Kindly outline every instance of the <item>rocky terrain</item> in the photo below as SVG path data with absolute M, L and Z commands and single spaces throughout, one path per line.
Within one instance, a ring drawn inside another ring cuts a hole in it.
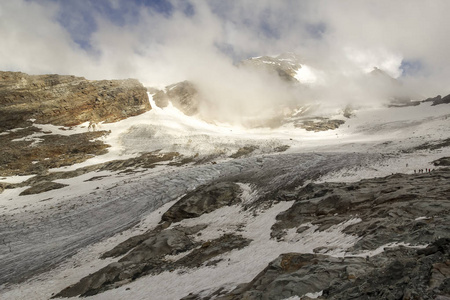
M 415 249 L 401 246 L 388 248 L 383 253 L 370 257 L 347 256 L 340 258 L 319 254 L 287 253 L 282 255 L 271 263 L 249 283 L 243 284 L 236 289 L 227 294 L 216 297 L 199 297 L 192 295 L 183 298 L 184 300 L 207 299 L 233 300 L 238 299 L 285 299 L 299 295 L 305 295 L 301 299 L 439 299 L 443 300 L 448 299 L 450 278 L 450 238 L 443 238 L 437 240 L 424 249 Z
M 0 298 L 9 299 L 90 297 L 94 299 L 147 299 L 149 294 L 158 299 L 204 300 L 209 299 L 450 299 L 450 269 L 450 186 L 448 116 L 447 96 L 418 101 L 396 100 L 388 107 L 365 111 L 349 106 L 329 118 L 300 114 L 284 117 L 274 129 L 246 129 L 216 126 L 193 118 L 201 102 L 195 85 L 188 81 L 168 86 L 162 91 L 148 90 L 135 80 L 91 81 L 78 77 L 53 75 L 31 76 L 22 73 L 2 72 L 0 84 L 0 152 Z M 302 67 L 297 56 L 258 57 L 239 66 L 273 74 L 297 86 L 296 72 Z
M 170 101 L 172 105 L 188 116 L 195 115 L 198 111 L 198 107 L 200 103 L 200 99 L 196 88 L 194 84 L 188 81 L 184 81 L 179 83 L 178 83 L 167 86 L 164 90 L 158 90 L 154 93 L 153 98 L 157 106 L 162 108 L 167 107 Z
M 433 98 L 429 98 L 425 100 L 422 101 L 425 102 L 432 102 L 432 105 L 447 104 L 449 104 L 450 102 L 450 95 L 443 97 L 439 95 Z
M 357 222 L 343 228 L 344 233 L 356 237 L 357 242 L 346 250 L 344 257 L 327 256 L 327 252 L 335 250 L 325 245 L 314 249 L 312 253 L 287 253 L 281 255 L 249 283 L 244 283 L 228 293 L 219 290 L 206 297 L 191 294 L 183 299 L 283 299 L 294 296 L 303 296 L 309 293 L 320 293 L 321 299 L 346 299 L 353 298 L 378 299 L 434 299 L 439 296 L 450 296 L 450 216 L 450 168 L 419 174 L 396 174 L 387 177 L 370 179 L 352 183 L 335 183 L 309 184 L 299 189 L 279 190 L 274 200 L 255 201 L 251 209 L 272 205 L 278 201 L 294 201 L 292 206 L 278 215 L 270 235 L 279 242 L 292 237 L 292 231 L 300 241 L 307 232 L 324 232 L 335 226 L 357 218 Z M 123 257 L 60 292 L 54 297 L 88 296 L 108 289 L 115 288 L 143 276 L 181 268 L 196 268 L 202 265 L 211 266 L 224 258 L 218 255 L 250 245 L 252 241 L 241 236 L 226 233 L 214 240 L 197 241 L 192 237 L 208 230 L 208 224 L 202 224 L 192 227 L 173 225 L 187 218 L 196 218 L 225 206 L 242 205 L 242 200 L 237 197 L 243 192 L 234 182 L 220 182 L 216 184 L 201 187 L 183 197 L 165 212 L 161 218 L 162 224 L 144 234 L 132 237 L 104 254 L 103 257 Z M 366 251 L 373 251 L 395 243 L 405 243 L 408 247 L 399 246 L 373 256 Z M 184 252 L 179 259 L 168 260 L 168 255 L 177 255 Z
M 0 150 L 2 154 L 0 158 L 0 176 L 40 174 L 51 168 L 55 168 L 82 162 L 94 156 L 106 153 L 109 146 L 98 140 L 109 132 L 97 130 L 101 122 L 114 122 L 140 114 L 151 109 L 145 89 L 137 80 L 130 79 L 124 80 L 113 80 L 91 81 L 81 77 L 57 75 L 29 75 L 18 72 L 0 72 Z M 70 126 L 78 125 L 89 121 L 84 133 L 70 134 Z M 61 126 L 58 133 L 42 129 L 37 124 L 49 124 Z
M 71 165 L 82 162 L 96 155 L 101 155 L 106 153 L 109 146 L 96 139 L 108 134 L 108 132 L 102 131 L 88 132 L 69 135 L 63 135 L 47 133 L 38 128 L 33 126 L 29 126 L 0 136 L 0 150 L 2 154 L 0 157 L 0 176 L 39 174 L 45 173 L 48 169 Z
M 18 72 L 0 72 L 0 122 L 2 130 L 29 126 L 28 120 L 32 119 L 41 124 L 50 124 L 64 126 L 72 126 L 87 122 L 97 123 L 102 122 L 112 122 L 143 113 L 151 108 L 146 93 L 146 89 L 136 80 L 131 79 L 125 80 L 113 80 L 91 81 L 81 77 L 57 75 L 29 75 Z
M 322 118 L 316 118 L 318 119 L 301 121 L 295 123 L 295 127 L 302 128 L 308 131 L 312 131 L 317 132 L 321 131 L 334 130 L 346 122 L 343 120 L 333 120 Z

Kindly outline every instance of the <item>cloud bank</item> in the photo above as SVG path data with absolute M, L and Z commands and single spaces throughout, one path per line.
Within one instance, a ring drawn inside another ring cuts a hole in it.
M 277 109 L 280 103 L 326 102 L 340 105 L 346 102 L 373 103 L 390 96 L 385 85 L 368 86 L 361 76 L 376 67 L 402 82 L 402 93 L 418 98 L 450 93 L 448 81 L 450 77 L 450 41 L 448 37 L 449 20 L 444 13 L 450 10 L 450 2 L 446 0 L 423 1 L 349 0 L 274 1 L 268 0 L 249 1 L 111 0 L 82 1 L 70 0 L 0 0 L 0 69 L 34 74 L 53 73 L 83 76 L 90 79 L 137 78 L 147 86 L 163 86 L 187 79 L 196 83 L 211 105 L 210 112 L 219 111 L 225 115 L 248 114 L 261 115 L 268 111 Z M 277 80 L 263 75 L 257 76 L 236 67 L 238 61 L 254 56 L 280 54 L 288 51 L 297 53 L 303 58 L 301 62 L 323 72 L 326 84 L 310 89 L 293 90 Z

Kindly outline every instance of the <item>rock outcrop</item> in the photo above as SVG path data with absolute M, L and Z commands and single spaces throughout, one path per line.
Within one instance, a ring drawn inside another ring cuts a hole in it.
M 202 187 L 201 187 L 189 193 L 177 202 L 162 215 L 161 222 L 178 222 L 184 219 L 198 217 L 203 214 L 211 212 L 223 206 L 228 206 L 239 203 L 241 190 L 237 183 L 221 182 Z
M 48 169 L 71 165 L 76 163 L 80 163 L 96 155 L 105 154 L 110 146 L 97 139 L 109 133 L 105 131 L 88 132 L 69 135 L 49 134 L 34 126 L 31 126 L 26 128 L 14 131 L 0 136 L 0 176 L 40 174 L 46 173 Z
M 91 81 L 81 77 L 57 75 L 29 75 L 19 72 L 0 72 L 0 130 L 4 130 L 27 126 L 29 119 L 34 119 L 37 123 L 70 126 L 76 125 L 89 121 L 94 123 L 101 122 L 114 122 L 132 116 L 140 114 L 151 109 L 145 87 L 135 79 Z
M 418 250 L 404 247 L 398 247 L 387 249 L 382 253 L 369 259 L 361 257 L 348 257 L 338 258 L 324 255 L 312 254 L 290 253 L 283 254 L 273 261 L 249 283 L 240 285 L 234 290 L 224 295 L 213 298 L 218 300 L 229 300 L 246 299 L 250 300 L 263 299 L 285 299 L 296 296 L 305 299 L 315 298 L 320 299 L 449 299 L 450 291 L 450 238 L 436 240 L 427 248 Z M 208 297 L 197 296 L 183 299 L 201 300 L 212 299 Z
M 338 128 L 343 124 L 346 122 L 344 120 L 334 119 L 319 118 L 315 120 L 306 120 L 299 122 L 297 122 L 293 125 L 297 128 L 302 128 L 308 131 L 320 132 L 321 131 L 333 130 Z
M 166 271 L 173 271 L 180 268 L 194 268 L 202 266 L 205 263 L 218 263 L 210 260 L 220 255 L 235 249 L 240 249 L 248 245 L 251 241 L 240 236 L 228 234 L 222 236 L 214 240 L 200 244 L 193 241 L 192 235 L 205 228 L 201 226 L 188 228 L 176 227 L 163 230 L 159 227 L 152 231 L 141 236 L 142 240 L 127 254 L 117 262 L 112 263 L 96 272 L 85 277 L 75 284 L 66 288 L 53 297 L 57 298 L 61 297 L 88 296 L 121 286 L 145 275 L 154 275 Z M 176 260 L 167 259 L 166 255 L 174 255 L 186 251 L 194 249 L 186 255 Z M 124 251 L 127 247 L 117 250 L 106 253 L 103 257 L 115 256 Z M 121 246 L 134 244 L 136 240 L 132 242 L 128 241 Z
M 164 91 L 162 90 L 158 91 L 153 95 L 153 99 L 158 107 L 164 108 L 168 106 L 169 102 L 175 107 L 181 111 L 185 114 L 189 116 L 194 115 L 198 112 L 198 108 L 200 101 L 197 89 L 194 84 L 188 81 L 185 81 L 167 86 Z
M 283 80 L 289 82 L 297 82 L 295 76 L 299 68 L 301 68 L 300 59 L 296 54 L 290 53 L 286 53 L 280 55 L 276 57 L 264 56 L 253 58 L 246 60 L 242 61 L 239 66 L 242 67 L 270 73 L 279 76 Z
M 383 178 L 373 178 L 354 183 L 337 183 L 309 184 L 296 192 L 281 192 L 277 195 L 279 200 L 296 200 L 291 208 L 277 216 L 277 221 L 272 228 L 272 237 L 282 240 L 288 229 L 294 229 L 300 232 L 305 225 L 317 226 L 317 230 L 322 231 L 332 226 L 353 218 L 359 218 L 361 221 L 344 229 L 345 233 L 358 236 L 358 240 L 349 251 L 374 250 L 386 244 L 398 242 L 408 243 L 412 245 L 421 245 L 430 243 L 441 237 L 446 237 L 450 231 L 450 195 L 450 169 L 444 168 L 435 170 L 429 173 L 411 174 L 396 174 Z
M 450 102 L 450 94 L 444 97 L 443 97 L 440 95 L 437 96 L 433 98 L 429 98 L 422 101 L 423 102 L 432 102 L 432 106 L 443 104 L 449 104 Z
M 450 166 L 450 157 L 445 157 L 441 158 L 437 160 L 433 161 L 433 164 L 436 166 Z
M 155 152 L 144 153 L 137 157 L 123 160 L 115 160 L 84 167 L 71 171 L 48 172 L 48 168 L 52 168 L 60 165 L 64 160 L 60 161 L 56 160 L 44 160 L 42 163 L 39 161 L 28 166 L 29 168 L 23 169 L 22 166 L 27 166 L 24 159 L 18 159 L 14 164 L 10 164 L 11 170 L 22 171 L 25 173 L 12 173 L 15 174 L 34 174 L 35 171 L 37 175 L 20 183 L 12 184 L 0 183 L 0 193 L 5 189 L 31 186 L 20 195 L 36 194 L 63 187 L 63 185 L 54 184 L 53 180 L 74 178 L 92 172 L 102 171 L 125 172 L 133 172 L 137 169 L 145 169 L 154 168 L 158 163 L 171 161 L 175 165 L 183 165 L 183 160 L 180 162 L 173 161 L 181 156 L 176 152 L 163 153 Z M 94 176 L 85 181 L 94 181 L 102 178 L 105 176 Z M 83 155 L 78 158 L 83 158 Z

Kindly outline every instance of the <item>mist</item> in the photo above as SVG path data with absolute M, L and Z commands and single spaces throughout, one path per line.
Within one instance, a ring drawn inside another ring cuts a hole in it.
M 419 100 L 432 96 L 449 94 L 450 62 L 450 42 L 447 37 L 448 19 L 444 13 L 450 9 L 450 2 L 443 0 L 426 3 L 422 1 L 329 1 L 325 0 L 303 1 L 133 1 L 108 0 L 92 1 L 22 0 L 12 1 L 0 0 L 0 70 L 40 74 L 54 73 L 81 76 L 91 79 L 137 78 L 146 86 L 159 88 L 188 79 L 197 86 L 203 105 L 199 110 L 202 117 L 230 123 L 244 123 L 255 118 L 270 119 L 297 107 L 308 105 L 320 108 L 322 112 L 334 112 L 346 105 L 365 106 L 383 105 L 393 98 L 407 98 Z M 239 61 L 262 55 L 274 56 L 287 52 L 294 52 L 301 56 L 301 64 L 316 70 L 317 84 L 293 86 L 270 74 L 260 73 L 239 67 Z M 395 79 L 397 83 L 370 75 L 375 67 Z

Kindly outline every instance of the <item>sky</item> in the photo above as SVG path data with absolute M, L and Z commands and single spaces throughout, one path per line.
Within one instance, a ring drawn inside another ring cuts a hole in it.
M 238 70 L 236 66 L 239 61 L 255 56 L 276 55 L 292 51 L 302 56 L 302 62 L 326 73 L 329 88 L 295 97 L 328 99 L 336 102 L 348 98 L 358 99 L 365 98 L 355 75 L 369 72 L 375 67 L 400 80 L 410 93 L 424 97 L 450 93 L 448 82 L 450 61 L 449 18 L 445 15 L 450 9 L 450 0 L 421 1 L 415 0 L 385 1 L 361 0 L 254 0 L 230 1 L 157 0 L 0 0 L 0 70 L 40 74 L 54 73 L 81 76 L 91 79 L 137 78 L 146 86 L 160 87 L 188 79 L 203 87 L 205 96 L 217 102 L 242 103 L 243 97 L 263 99 L 263 103 L 273 102 L 273 96 L 282 94 L 281 99 L 292 97 L 284 92 L 285 87 L 273 81 L 269 92 L 267 78 L 250 79 L 248 75 Z M 342 90 L 335 90 L 349 81 L 353 82 Z M 243 94 L 236 90 L 246 90 Z

